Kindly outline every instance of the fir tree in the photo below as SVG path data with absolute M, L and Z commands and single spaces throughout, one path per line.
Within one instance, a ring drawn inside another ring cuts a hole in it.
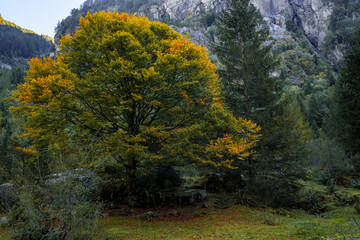
M 268 28 L 262 28 L 261 25 L 263 23 L 261 15 L 255 7 L 249 5 L 249 0 L 229 0 L 227 9 L 220 14 L 217 25 L 217 36 L 220 42 L 213 45 L 212 49 L 224 66 L 224 70 L 220 71 L 223 81 L 225 87 L 227 103 L 236 115 L 251 118 L 260 118 L 260 115 L 266 115 L 270 112 L 268 108 L 276 106 L 277 102 L 280 97 L 277 93 L 281 90 L 281 86 L 276 79 L 271 77 L 270 74 L 274 69 L 278 62 L 271 53 L 271 44 L 263 44 L 269 40 L 269 32 Z
M 217 24 L 217 35 L 219 42 L 211 46 L 214 52 L 224 66 L 224 69 L 219 71 L 223 79 L 223 83 L 225 88 L 226 102 L 235 115 L 252 119 L 259 123 L 263 124 L 272 118 L 270 115 L 274 112 L 271 108 L 275 107 L 279 97 L 279 86 L 274 78 L 271 78 L 269 73 L 273 70 L 277 63 L 275 59 L 271 54 L 271 44 L 265 47 L 264 42 L 269 40 L 269 32 L 267 28 L 260 28 L 262 21 L 261 13 L 252 6 L 250 6 L 248 0 L 228 0 L 227 7 L 220 15 Z M 253 155 L 249 159 L 249 171 L 250 178 L 253 178 L 253 166 L 254 168 Z
M 262 16 L 256 8 L 249 4 L 249 0 L 228 0 L 226 9 L 220 14 L 217 24 L 217 34 L 218 42 L 211 47 L 224 68 L 219 71 L 225 88 L 226 101 L 229 107 L 236 116 L 245 117 L 259 124 L 262 128 L 262 136 L 257 147 L 257 153 L 249 157 L 247 166 L 249 179 L 248 186 L 257 192 L 263 187 L 267 197 L 271 198 L 269 202 L 274 203 L 277 197 L 290 195 L 292 188 L 289 184 L 289 179 L 299 175 L 302 171 L 298 167 L 303 154 L 302 149 L 306 137 L 306 133 L 299 108 L 293 106 L 295 103 L 292 97 L 284 97 L 283 86 L 281 79 L 272 77 L 272 73 L 278 64 L 278 60 L 271 53 L 272 44 L 268 28 L 263 27 Z M 277 181 L 277 189 L 284 189 L 282 193 L 276 192 L 273 184 L 265 184 Z
M 356 36 L 351 43 L 351 50 L 349 50 L 344 60 L 344 66 L 341 70 L 339 81 L 337 85 L 337 95 L 338 115 L 339 119 L 338 124 L 339 124 L 338 129 L 341 129 L 340 136 L 340 141 L 343 145 L 345 150 L 349 153 L 350 156 L 360 153 L 360 30 L 358 30 Z

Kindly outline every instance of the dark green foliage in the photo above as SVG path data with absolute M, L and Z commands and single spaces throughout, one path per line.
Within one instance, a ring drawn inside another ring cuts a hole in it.
M 245 188 L 254 194 L 256 199 L 267 205 L 279 206 L 290 205 L 294 202 L 298 188 L 295 185 L 295 178 L 303 175 L 302 161 L 305 155 L 304 146 L 306 139 L 307 131 L 302 119 L 301 112 L 292 96 L 285 97 L 283 90 L 284 82 L 279 78 L 272 77 L 271 75 L 278 63 L 277 59 L 273 56 L 271 50 L 272 44 L 265 44 L 269 39 L 269 29 L 260 27 L 262 23 L 262 18 L 259 12 L 245 0 L 231 0 L 227 2 L 230 7 L 219 15 L 217 26 L 217 36 L 220 42 L 212 46 L 213 51 L 218 57 L 220 62 L 224 65 L 224 69 L 219 71 L 223 79 L 226 102 L 235 115 L 245 117 L 259 124 L 262 128 L 262 136 L 256 149 L 257 153 L 249 157 L 246 163 L 239 163 L 239 171 L 247 176 L 248 182 Z
M 236 192 L 245 187 L 245 181 L 244 176 L 237 171 L 232 170 L 234 169 L 219 168 L 216 173 L 211 171 L 207 173 L 205 180 L 205 189 L 209 192 L 216 192 L 214 193 L 224 192 L 231 193 Z
M 0 25 L 0 55 L 11 57 L 20 57 L 27 58 L 34 57 L 41 54 L 47 53 L 52 45 L 52 42 L 47 40 L 41 36 L 37 35 L 33 33 L 25 33 L 20 29 L 16 28 L 12 26 L 4 25 Z
M 210 27 L 211 26 L 215 23 L 216 17 L 216 13 L 214 11 L 211 11 L 207 12 L 201 15 L 200 18 L 201 23 L 206 27 Z
M 84 176 L 80 175 L 75 172 L 67 172 L 67 174 L 63 174 L 42 184 L 26 184 L 21 187 L 20 202 L 13 209 L 10 213 L 11 222 L 14 229 L 14 234 L 13 239 L 25 240 L 40 239 L 48 240 L 73 239 L 92 239 L 97 232 L 97 225 L 96 218 L 100 216 L 99 208 L 89 195 L 94 189 L 94 179 L 91 181 L 84 180 Z
M 4 100 L 10 96 L 10 91 L 15 89 L 16 85 L 24 81 L 24 77 L 25 73 L 22 67 L 18 66 L 10 70 L 0 70 L 0 154 L 0 184 L 15 178 L 17 174 L 20 170 L 19 161 L 21 158 L 21 154 L 14 148 L 26 145 L 26 141 L 20 139 L 19 137 L 21 120 L 15 119 L 12 115 L 8 110 L 10 106 L 14 106 L 14 103 L 9 103 L 11 102 Z
M 315 191 L 309 190 L 308 191 L 301 193 L 298 200 L 299 207 L 305 210 L 310 213 L 315 214 L 319 214 L 324 212 L 327 210 L 327 206 L 324 203 L 324 199 L 325 197 L 320 193 Z
M 338 26 L 339 22 L 340 22 L 346 18 L 346 9 L 342 7 L 338 6 L 335 6 L 332 13 L 330 17 L 329 28 L 331 31 L 335 31 L 339 29 L 340 27 Z
M 319 135 L 315 138 L 310 141 L 309 146 L 309 155 L 310 165 L 313 170 L 312 174 L 312 178 L 322 184 L 330 186 L 333 185 L 339 185 L 350 186 L 350 180 L 354 170 L 352 165 L 350 161 L 346 157 L 345 153 L 341 147 L 338 142 L 328 136 L 320 130 L 318 130 Z
M 6 183 L 4 184 L 0 184 L 0 213 L 6 212 L 10 209 L 19 201 L 18 196 L 17 190 L 17 186 L 16 184 L 12 184 Z
M 360 203 L 356 203 L 354 208 L 355 208 L 356 213 L 359 214 L 360 214 Z
M 253 190 L 259 197 L 259 202 L 263 201 L 265 204 L 276 207 L 285 206 L 292 207 L 296 201 L 297 197 L 297 193 L 300 189 L 296 181 L 305 177 L 305 169 L 306 165 L 305 160 L 307 155 L 306 144 L 308 137 L 308 128 L 302 118 L 302 114 L 299 106 L 292 96 L 288 96 L 284 101 L 284 107 L 278 115 L 273 117 L 273 120 L 268 122 L 263 125 L 263 135 L 258 145 L 256 159 L 256 170 L 257 178 Z
M 332 2 L 336 3 L 329 18 L 329 30 L 325 38 L 322 47 L 321 45 L 322 52 L 326 54 L 330 50 L 334 49 L 336 45 L 341 45 L 346 51 L 349 47 L 350 40 L 355 36 L 356 28 L 360 24 L 360 20 L 357 16 L 359 15 L 360 11 L 360 2 L 351 0 L 352 1 L 343 1 L 337 0 Z
M 347 153 L 353 156 L 360 153 L 360 30 L 358 30 L 355 38 L 351 42 L 351 48 L 347 53 L 344 60 L 344 65 L 341 70 L 338 83 L 336 87 L 338 109 L 337 107 L 339 122 L 339 139 Z
M 11 84 L 16 87 L 18 85 L 24 83 L 24 78 L 26 74 L 24 70 L 21 66 L 16 66 L 12 69 L 11 73 L 12 72 L 11 80 Z
M 219 39 L 219 43 L 213 45 L 212 49 L 226 69 L 219 71 L 223 79 L 225 89 L 226 101 L 232 111 L 238 116 L 244 116 L 254 120 L 253 115 L 260 119 L 268 116 L 272 108 L 276 107 L 277 101 L 280 96 L 276 93 L 280 91 L 282 86 L 276 79 L 269 76 L 269 73 L 273 70 L 277 63 L 271 53 L 271 45 L 265 46 L 264 42 L 269 40 L 269 30 L 266 28 L 258 28 L 262 23 L 262 18 L 258 10 L 254 7 L 249 5 L 249 1 L 237 1 L 228 1 L 229 8 L 221 14 L 218 19 L 217 30 L 216 34 Z
M 261 13 L 254 7 L 249 5 L 249 0 L 229 0 L 227 3 L 227 8 L 221 12 L 218 18 L 216 34 L 219 42 L 212 45 L 212 49 L 224 67 L 219 73 L 223 80 L 226 103 L 235 116 L 239 116 L 247 118 L 261 125 L 269 118 L 276 106 L 279 95 L 276 94 L 281 87 L 274 78 L 270 78 L 269 73 L 276 66 L 276 62 L 270 51 L 272 45 L 264 46 L 263 43 L 269 39 L 269 30 L 266 28 L 258 28 L 262 22 Z M 250 182 L 254 182 L 254 155 L 248 158 L 247 170 Z
M 301 31 L 301 28 L 297 25 L 296 25 L 292 19 L 288 19 L 288 21 L 287 19 L 285 23 L 286 27 L 286 30 L 290 32 L 297 33 Z

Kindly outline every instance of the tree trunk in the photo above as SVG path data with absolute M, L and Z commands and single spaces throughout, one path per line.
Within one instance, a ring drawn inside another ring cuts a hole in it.
M 134 206 L 135 204 L 134 200 L 136 185 L 136 178 L 137 162 L 135 156 L 134 157 L 131 153 L 128 157 L 126 167 L 126 172 L 127 176 L 126 182 L 127 198 L 127 202 L 130 206 Z
M 138 162 L 135 155 L 134 154 L 130 152 L 128 155 L 127 159 L 126 168 L 126 188 L 128 197 L 127 202 L 130 206 L 134 206 L 136 203 L 134 200 L 135 193 L 136 187 L 136 174 L 137 166 Z M 139 132 L 139 128 L 136 123 L 136 110 L 135 112 L 136 107 L 133 103 L 132 110 L 128 115 L 128 135 L 131 137 L 136 136 Z
M 249 99 L 248 90 L 248 86 L 246 82 L 246 80 L 244 80 L 244 115 L 246 119 L 249 119 Z M 249 171 L 249 184 L 252 185 L 253 185 L 255 176 L 254 167 L 254 157 L 255 156 L 251 155 L 248 157 Z
M 249 101 L 248 91 L 248 87 L 245 79 L 244 81 L 243 79 L 244 83 L 244 115 L 247 120 L 249 117 L 249 111 L 248 107 L 249 105 L 248 101 Z
M 255 169 L 254 164 L 255 164 L 254 160 L 254 156 L 252 155 L 250 155 L 248 159 L 249 165 L 249 185 L 253 185 L 255 180 L 255 171 L 254 171 Z

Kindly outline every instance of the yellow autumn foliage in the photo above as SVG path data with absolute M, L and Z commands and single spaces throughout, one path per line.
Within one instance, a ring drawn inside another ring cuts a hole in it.
M 220 166 L 232 167 L 234 161 L 241 160 L 250 154 L 259 136 L 259 127 L 250 121 L 232 116 L 224 106 L 220 92 L 220 85 L 215 65 L 210 62 L 206 49 L 193 43 L 186 37 L 179 34 L 165 24 L 129 14 L 113 12 L 98 12 L 81 19 L 79 29 L 71 36 L 65 36 L 61 39 L 57 58 L 32 59 L 29 63 L 29 70 L 24 83 L 13 94 L 21 104 L 11 110 L 27 120 L 24 127 L 24 135 L 32 140 L 36 146 L 58 146 L 71 154 L 70 149 L 84 150 L 81 145 L 91 145 L 100 154 L 115 158 L 118 163 L 134 169 L 143 162 L 155 162 L 181 159 Z

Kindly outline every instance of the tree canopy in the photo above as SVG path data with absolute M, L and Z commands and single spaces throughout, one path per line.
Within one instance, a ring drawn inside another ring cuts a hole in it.
M 151 166 L 171 161 L 192 161 L 230 167 L 233 161 L 242 159 L 248 155 L 257 140 L 259 128 L 252 122 L 234 117 L 224 108 L 221 98 L 216 68 L 210 61 L 204 48 L 196 45 L 161 22 L 151 22 L 146 18 L 125 14 L 100 12 L 93 14 L 89 14 L 80 21 L 80 28 L 71 36 L 65 36 L 60 42 L 60 50 L 56 60 L 48 58 L 30 60 L 30 68 L 24 84 L 19 86 L 15 94 L 21 105 L 12 110 L 27 118 L 24 135 L 35 141 L 34 149 L 38 146 L 56 147 L 64 152 L 73 150 L 75 144 L 77 151 L 86 151 L 85 147 L 91 144 L 99 156 L 109 156 L 123 166 L 128 178 L 128 187 L 132 189 L 137 168 L 141 166 Z

